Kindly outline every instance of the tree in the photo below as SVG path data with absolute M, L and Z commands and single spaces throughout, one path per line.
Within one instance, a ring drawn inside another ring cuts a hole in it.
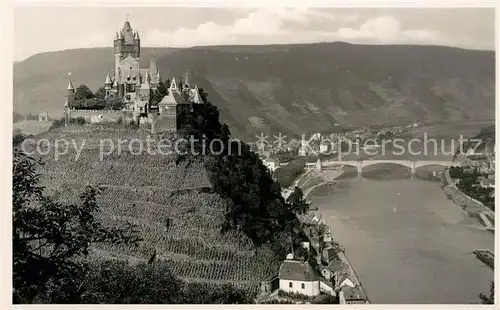
M 483 293 L 480 294 L 479 297 L 481 299 L 481 303 L 484 304 L 494 304 L 494 282 L 491 282 L 490 289 L 490 291 L 489 296 Z
M 303 193 L 301 189 L 299 187 L 295 187 L 294 191 L 291 193 L 287 200 L 287 201 L 291 206 L 293 212 L 297 214 L 302 214 L 306 213 L 309 209 L 309 205 L 303 197 Z
M 14 148 L 13 177 L 13 281 L 14 287 L 13 298 L 15 303 L 31 303 L 41 299 L 47 302 L 75 302 L 79 295 L 81 274 L 85 269 L 85 265 L 79 258 L 85 257 L 88 253 L 90 245 L 95 242 L 109 242 L 116 243 L 137 244 L 140 240 L 135 225 L 125 224 L 120 227 L 109 228 L 101 223 L 94 217 L 99 208 L 95 197 L 100 189 L 93 187 L 87 187 L 81 195 L 79 204 L 63 204 L 53 200 L 44 194 L 43 187 L 38 184 L 40 175 L 35 172 L 39 161 Z
M 95 93 L 95 98 L 104 100 L 106 95 L 106 91 L 104 87 L 100 87 Z
M 92 92 L 89 88 L 89 87 L 83 84 L 79 86 L 78 86 L 75 93 L 75 100 L 77 101 L 79 100 L 90 99 L 94 98 L 94 94 Z
M 157 90 L 155 91 L 153 91 L 153 92 L 151 100 L 152 105 L 158 105 L 159 103 L 163 98 L 165 96 L 161 91 Z
M 13 133 L 13 146 L 16 146 L 20 144 L 29 136 L 22 133 L 20 129 L 15 129 Z
M 170 81 L 168 80 L 165 82 L 164 82 L 160 80 L 158 84 L 157 90 L 162 96 L 163 97 L 168 94 L 168 88 L 170 85 Z

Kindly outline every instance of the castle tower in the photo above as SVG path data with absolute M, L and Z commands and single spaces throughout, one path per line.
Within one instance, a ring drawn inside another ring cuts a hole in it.
M 118 76 L 118 69 L 120 65 L 122 60 L 130 56 L 134 59 L 138 61 L 140 56 L 140 40 L 139 36 L 137 32 L 134 33 L 129 21 L 127 20 L 124 24 L 121 30 L 118 35 L 118 38 L 114 40 L 115 69 L 115 77 Z

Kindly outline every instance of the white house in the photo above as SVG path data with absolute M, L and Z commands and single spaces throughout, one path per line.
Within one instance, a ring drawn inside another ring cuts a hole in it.
M 320 285 L 319 276 L 313 268 L 308 262 L 302 262 L 293 260 L 293 255 L 289 254 L 286 259 L 282 264 L 279 270 L 279 288 L 286 292 L 303 294 L 309 296 L 315 296 L 320 294 Z

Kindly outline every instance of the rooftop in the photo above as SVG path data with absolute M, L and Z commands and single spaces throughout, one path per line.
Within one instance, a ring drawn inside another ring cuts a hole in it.
M 281 266 L 279 270 L 279 278 L 285 280 L 308 281 L 314 281 L 319 279 L 319 276 L 315 270 L 311 267 L 307 261 L 303 263 L 299 261 L 289 260 L 285 260 Z
M 363 291 L 360 287 L 351 287 L 348 286 L 344 287 L 340 290 L 343 292 L 345 300 L 366 300 L 366 297 Z

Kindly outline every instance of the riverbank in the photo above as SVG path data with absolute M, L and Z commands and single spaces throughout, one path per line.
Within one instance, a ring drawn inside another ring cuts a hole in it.
M 306 199 L 312 191 L 318 187 L 334 183 L 337 179 L 343 175 L 344 171 L 340 168 L 335 170 L 330 170 L 318 171 L 310 170 L 298 177 L 293 186 L 299 186 L 303 191 L 304 195 L 304 199 Z M 366 302 L 370 303 L 365 289 L 362 285 L 356 272 L 353 266 L 350 262 L 344 250 L 337 252 L 337 256 L 342 265 L 347 266 L 347 271 L 354 284 L 360 288 L 366 298 Z M 317 211 L 309 211 L 308 213 L 315 215 L 319 218 L 321 218 L 321 214 Z M 330 228 L 327 224 L 328 230 L 330 230 Z M 290 192 L 289 188 L 286 192 Z
M 470 197 L 461 191 L 457 188 L 454 182 L 451 178 L 448 169 L 446 169 L 442 176 L 442 187 L 444 192 L 448 198 L 452 200 L 455 204 L 459 205 L 465 213 L 466 212 L 469 216 L 476 218 L 478 221 L 485 229 L 494 233 L 495 230 L 494 221 L 495 216 L 493 211 L 492 211 L 482 203 Z

